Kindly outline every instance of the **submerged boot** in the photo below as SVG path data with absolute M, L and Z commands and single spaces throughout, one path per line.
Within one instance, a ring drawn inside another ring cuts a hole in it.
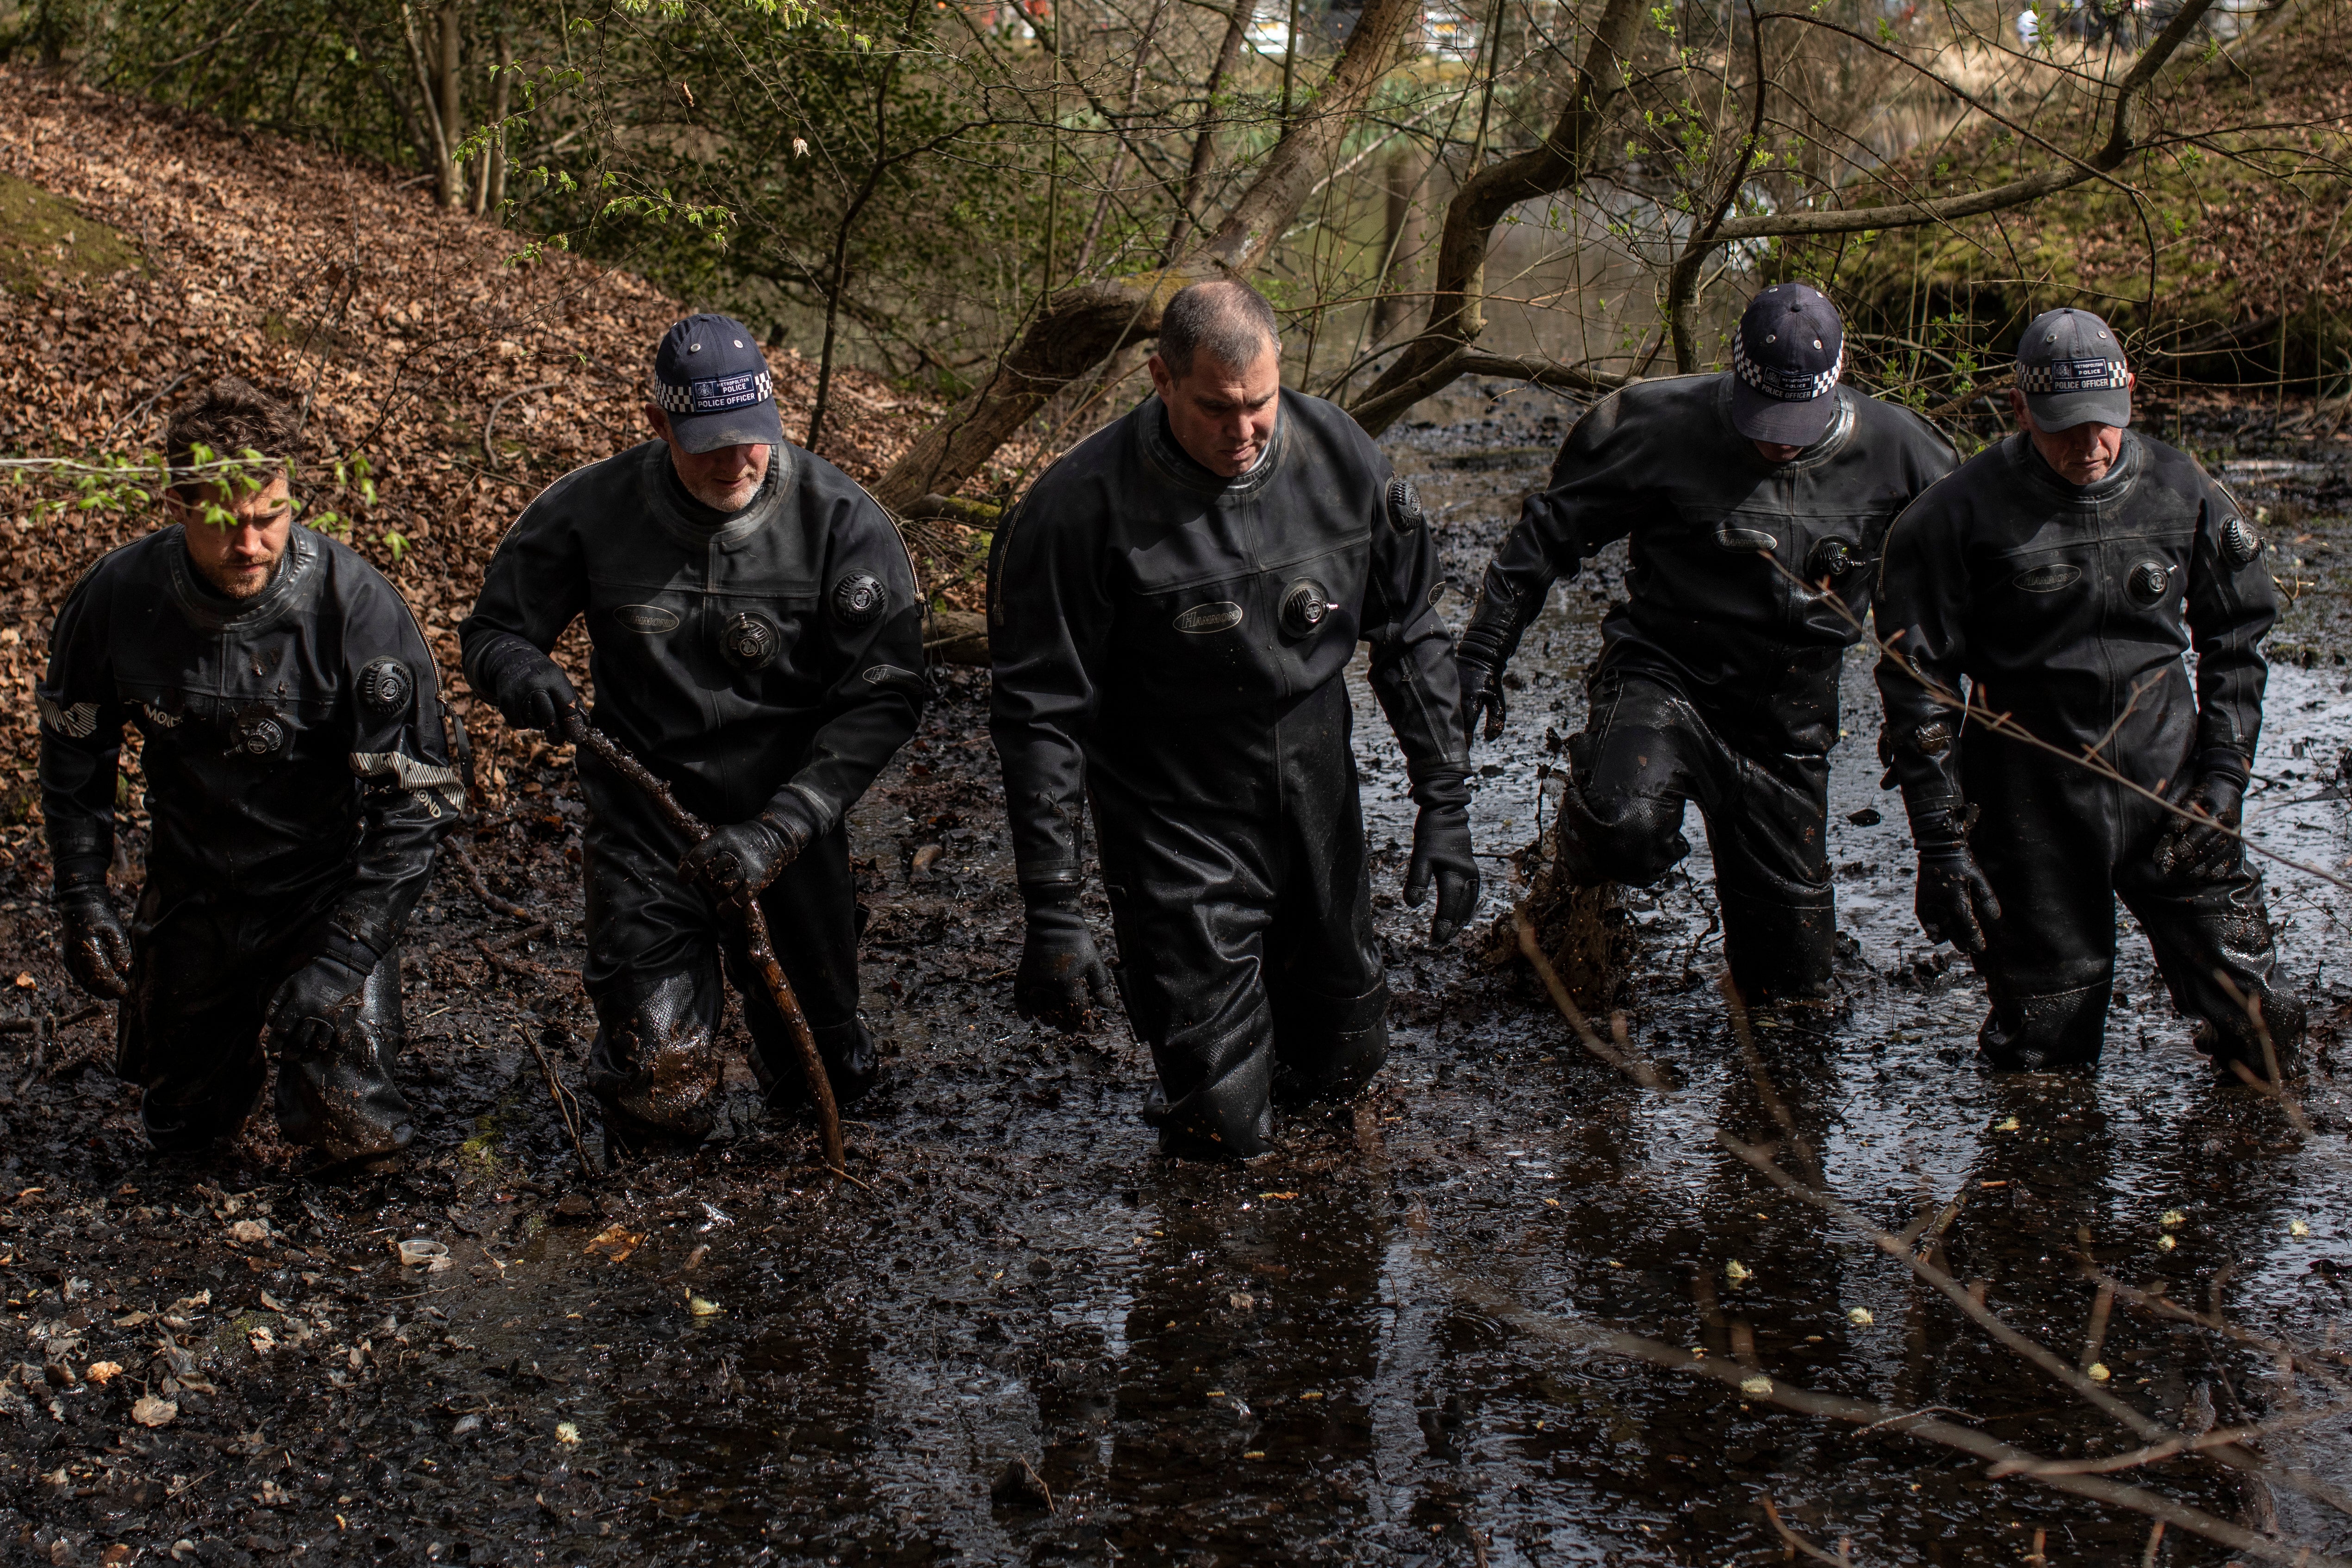
M 763 1010 L 745 1009 L 754 1041 L 752 1065 L 772 1111 L 791 1114 L 814 1105 L 800 1052 L 782 1021 Z M 862 1019 L 854 1017 L 839 1024 L 812 1026 L 811 1033 L 838 1107 L 844 1110 L 864 1099 L 886 1076 L 871 1037 Z
M 1996 998 L 1979 1036 L 1979 1051 L 1990 1066 L 1998 1071 L 2043 1071 L 2096 1068 L 2102 1047 L 2111 983 L 2104 979 L 2095 985 L 2044 995 Z
M 2294 1079 L 2301 1068 L 2306 1018 L 2305 1005 L 2293 995 L 2257 992 L 2264 1026 L 2259 1032 L 2247 1014 L 2229 1014 L 2219 1019 L 2200 1020 L 2192 1041 L 2196 1048 L 2211 1058 L 2218 1081 L 2231 1085 L 2242 1081 L 2231 1063 L 2242 1062 L 2257 1084 L 2272 1081 L 2263 1043 L 2263 1033 L 2268 1034 L 2281 1079 Z
M 1161 1151 L 1172 1157 L 1224 1162 L 1247 1161 L 1270 1153 L 1272 1054 L 1262 1038 L 1244 1037 L 1201 1054 L 1206 1059 L 1177 1060 L 1160 1050 L 1160 1079 L 1148 1096 L 1141 1113 L 1146 1123 L 1159 1129 Z M 1171 1100 L 1165 1091 L 1172 1069 L 1193 1081 L 1192 1087 Z
M 394 1080 L 393 1068 L 404 1042 L 397 948 L 384 954 L 363 982 L 355 1005 L 325 1050 L 279 1060 L 274 1100 L 280 1131 L 288 1142 L 314 1150 L 320 1162 L 312 1173 L 327 1181 L 396 1169 L 414 1134 L 411 1108 Z
M 1835 915 L 1833 900 L 1801 904 L 1762 900 L 1718 886 L 1717 895 L 1724 920 L 1726 957 L 1734 983 L 1750 1006 L 1778 1005 L 1819 1022 L 1830 1022 L 1837 1013 L 1832 983 L 1835 949 Z
M 1278 1019 L 1272 1099 L 1286 1110 L 1353 1100 L 1384 1065 L 1388 1048 L 1387 1012 L 1391 996 L 1384 981 L 1360 996 L 1341 999 L 1301 996 Z

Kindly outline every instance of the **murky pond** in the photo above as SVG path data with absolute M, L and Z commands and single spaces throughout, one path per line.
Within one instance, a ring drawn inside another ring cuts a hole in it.
M 1990 1310 L 2168 1431 L 2255 1424 L 2337 1398 L 2352 1192 L 2333 1056 L 2346 1007 L 2340 891 L 2291 869 L 2269 878 L 2294 984 L 2309 989 L 2322 1045 L 2298 1137 L 2277 1104 L 2210 1080 L 2126 918 L 2105 1062 L 2097 1077 L 1992 1077 L 1974 1058 L 1982 987 L 1929 952 L 1912 919 L 1908 837 L 1872 753 L 1877 702 L 1857 656 L 1832 785 L 1846 1021 L 1822 1033 L 1762 1022 L 1752 1070 L 1718 999 L 1705 844 L 1665 886 L 1625 900 L 1641 952 L 1622 1004 L 1630 1040 L 1673 1080 L 1653 1094 L 1587 1055 L 1528 980 L 1422 945 L 1423 911 L 1381 910 L 1398 1001 L 1395 1057 L 1374 1098 L 1353 1113 L 1286 1124 L 1283 1154 L 1248 1173 L 1169 1163 L 1135 1116 L 1148 1065 L 1116 1016 L 1092 1037 L 1034 1030 L 1005 1009 L 1018 928 L 979 682 L 962 675 L 855 826 L 866 900 L 869 1010 L 897 1075 L 850 1126 L 856 1186 L 822 1186 L 801 1129 L 754 1121 L 702 1152 L 583 1180 L 517 1026 L 585 1026 L 565 986 L 477 963 L 473 937 L 502 935 L 452 877 L 419 936 L 419 1169 L 365 1189 L 313 1189 L 258 1164 L 227 1173 L 150 1161 L 122 1131 L 121 1093 L 95 1071 L 21 1092 L 19 1133 L 83 1114 L 73 1146 L 21 1144 L 9 1251 L 10 1314 L 52 1345 L 79 1290 L 82 1349 L 131 1365 L 122 1388 L 47 1383 L 12 1479 L 17 1547 L 37 1561 L 245 1559 L 548 1563 L 1737 1563 L 1784 1560 L 1761 1498 L 1805 1539 L 1863 1563 L 2140 1562 L 2150 1521 L 1903 1435 L 1790 1411 L 1722 1382 L 1609 1352 L 1580 1330 L 1612 1329 L 1791 1388 L 1934 1415 L 2049 1460 L 2115 1458 L 2147 1440 L 2000 1346 L 1856 1229 L 1728 1152 L 1718 1131 L 1800 1164 L 1776 1100 L 1857 1225 L 1903 1232 Z M 1487 919 L 1510 908 L 1506 855 L 1534 836 L 1544 732 L 1575 729 L 1598 619 L 1622 573 L 1622 549 L 1560 593 L 1520 657 L 1510 733 L 1477 751 Z M 2275 671 L 2249 816 L 2265 847 L 2339 870 L 2347 852 L 2335 765 L 2352 739 L 2352 674 L 2324 660 Z M 2184 1458 L 2109 1478 L 2322 1552 L 2352 1553 L 2345 1420 L 2269 1436 L 2263 1479 Z M 1440 518 L 1454 581 L 1470 582 L 1558 437 L 1557 407 L 1512 405 L 1391 441 Z M 556 969 L 578 962 L 564 813 L 537 805 L 477 837 L 507 896 L 547 901 L 554 937 L 502 950 Z M 1401 760 L 1358 682 L 1371 840 L 1394 877 L 1411 828 Z M 2291 1377 L 2270 1352 L 2120 1301 L 2097 1327 L 2087 1267 L 2313 1353 Z M 126 1415 L 163 1319 L 194 1362 L 176 1421 L 150 1429 Z M 404 1274 L 384 1242 L 422 1234 L 451 1242 L 458 1268 Z M 2232 1553 L 2174 1527 L 2155 1561 L 2217 1564 Z M 237 1186 L 271 1235 L 234 1247 L 221 1236 Z

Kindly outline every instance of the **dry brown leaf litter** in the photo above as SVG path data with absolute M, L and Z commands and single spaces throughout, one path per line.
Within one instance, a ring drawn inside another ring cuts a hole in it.
M 152 450 L 170 408 L 216 375 L 235 373 L 307 404 L 313 458 L 362 453 L 378 487 L 371 506 L 313 462 L 301 490 L 313 513 L 331 509 L 351 521 L 350 539 L 409 597 L 463 711 L 456 634 L 491 551 L 521 506 L 556 476 L 643 439 L 641 368 L 660 331 L 688 308 L 630 273 L 563 254 L 518 264 L 522 238 L 473 216 L 446 213 L 365 163 L 0 65 L 0 174 L 56 195 L 134 246 L 142 266 L 110 271 L 79 264 L 93 252 L 121 262 L 100 232 L 39 233 L 27 289 L 0 293 L 0 454 L 64 456 Z M 89 562 L 154 524 L 144 508 L 33 521 L 32 503 L 56 487 L 0 489 L 0 724 L 7 728 L 15 784 L 0 772 L 0 815 L 22 822 L 31 816 L 35 726 L 31 692 L 47 658 L 45 631 L 58 601 Z M 851 369 L 836 375 L 824 455 L 859 480 L 872 479 L 940 410 Z M 816 368 L 791 351 L 770 353 L 787 431 L 805 428 Z M 584 679 L 577 631 L 562 653 Z M 495 407 L 493 468 L 481 439 Z

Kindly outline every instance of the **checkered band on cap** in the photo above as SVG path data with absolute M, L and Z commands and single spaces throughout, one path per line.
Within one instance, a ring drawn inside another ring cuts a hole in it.
M 2126 389 L 2131 384 L 2126 365 L 2121 359 L 2062 359 L 2044 363 L 2019 363 L 2015 380 L 2020 390 L 2032 395 Z
M 689 381 L 681 386 L 656 382 L 653 389 L 654 402 L 667 414 L 695 416 L 723 412 L 772 400 L 773 392 L 772 374 L 765 371 Z
M 1843 352 L 1842 343 L 1832 366 L 1820 373 L 1780 369 L 1757 363 L 1748 357 L 1744 333 L 1735 335 L 1733 342 L 1733 371 L 1739 380 L 1765 396 L 1782 402 L 1797 403 L 1811 402 L 1829 395 L 1842 376 Z

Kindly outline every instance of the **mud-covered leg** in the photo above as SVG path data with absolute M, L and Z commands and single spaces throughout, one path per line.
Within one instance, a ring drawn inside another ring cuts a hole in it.
M 2259 1079 L 2270 1077 L 2261 1040 L 2263 1030 L 2269 1034 L 2283 1075 L 2294 1071 L 2306 1023 L 2305 1005 L 2279 984 L 2276 950 L 2260 878 L 2240 850 L 2214 880 L 2159 870 L 2148 857 L 2137 857 L 2117 875 L 2122 897 L 2147 932 L 2171 998 L 2183 1014 L 2198 1021 L 2194 1042 L 2226 1082 L 2237 1080 L 2230 1063 L 2240 1061 Z M 2263 1029 L 2259 1031 L 2240 998 L 2259 1000 Z
M 168 1152 L 201 1153 L 233 1142 L 259 1100 L 268 1071 L 262 1038 L 266 998 L 284 971 L 257 946 L 260 933 L 228 910 L 185 906 L 158 922 L 151 900 L 144 901 L 133 928 L 130 989 L 118 1014 L 117 1072 L 140 1086 L 142 1123 L 152 1146 Z
M 1680 830 L 1685 802 L 1697 791 L 1689 756 L 1698 721 L 1687 702 L 1654 682 L 1636 678 L 1604 679 L 1593 689 L 1586 729 L 1569 742 L 1570 770 L 1559 807 L 1556 841 L 1562 868 L 1580 887 L 1617 882 L 1643 887 L 1654 884 L 1690 852 L 1690 845 Z
M 712 958 L 696 968 L 657 975 L 630 975 L 614 983 L 594 998 L 600 1026 L 589 1058 L 585 1079 L 603 1107 L 607 1130 L 625 1143 L 700 1141 L 712 1130 L 722 1065 L 715 1037 L 722 1003 L 717 963 Z
M 1276 1063 L 1271 1089 L 1276 1102 L 1287 1109 L 1348 1101 L 1362 1092 L 1384 1064 L 1388 1054 L 1390 991 L 1384 981 L 1354 996 L 1336 996 L 1298 986 L 1278 987 L 1274 1019 Z
M 1826 847 L 1827 759 L 1808 754 L 1751 758 L 1727 757 L 1727 771 L 1738 781 L 1728 798 L 1705 813 L 1725 931 L 1726 957 L 1735 984 L 1749 1001 L 1819 1005 L 1830 1001 L 1836 915 Z
M 1979 1034 L 1979 1050 L 1996 1070 L 2033 1070 L 2095 1065 L 2100 1054 L 2112 988 L 2116 929 L 2113 827 L 2095 802 L 2084 800 L 2080 780 L 2060 764 L 2020 763 L 1978 790 L 1981 811 L 1968 842 L 1999 900 L 2000 914 L 1986 930 L 1987 950 L 1975 960 L 1992 1005 Z
M 600 1028 L 588 1062 L 587 1083 L 603 1106 L 607 1132 L 624 1146 L 695 1142 L 706 1137 L 716 1121 L 715 1099 L 723 1068 L 716 1035 L 723 1006 L 718 952 L 724 925 L 712 900 L 677 873 L 685 841 L 631 789 L 587 776 L 593 814 L 583 842 L 588 956 L 583 979 L 596 1008 Z
M 315 1149 L 328 1161 L 337 1163 L 378 1159 L 402 1151 L 413 1138 L 410 1107 L 393 1079 L 394 1064 L 405 1043 L 398 948 L 388 951 L 364 981 L 354 1004 L 326 1047 L 279 1060 L 275 1099 L 280 1131 L 289 1142 Z
M 1273 1096 L 1285 1108 L 1351 1100 L 1367 1087 L 1387 1059 L 1389 993 L 1373 919 L 1360 785 L 1343 729 L 1337 728 L 1325 743 L 1294 753 L 1295 787 L 1281 892 L 1265 938 L 1265 983 L 1272 1013 L 1275 1058 Z
M 1275 900 L 1266 867 L 1272 827 L 1243 818 L 1190 822 L 1101 814 L 1104 869 L 1121 958 L 1118 981 L 1136 1034 L 1151 1050 L 1159 1080 L 1145 1103 L 1144 1120 L 1160 1130 L 1163 1150 L 1183 1156 L 1217 1159 L 1251 1158 L 1270 1151 L 1274 1020 L 1264 981 L 1265 934 Z M 1129 839 L 1112 824 L 1139 821 L 1148 831 Z

